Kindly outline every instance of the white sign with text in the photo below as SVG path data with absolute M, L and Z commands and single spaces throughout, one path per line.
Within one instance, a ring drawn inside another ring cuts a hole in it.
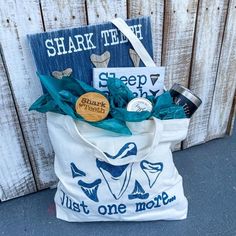
M 146 97 L 152 95 L 155 97 L 160 95 L 163 93 L 164 83 L 165 67 L 132 67 L 134 68 L 126 67 L 118 68 L 93 68 L 93 86 L 97 89 L 104 92 L 108 93 L 107 82 L 108 78 L 117 78 L 123 81 L 133 93 L 135 97 Z

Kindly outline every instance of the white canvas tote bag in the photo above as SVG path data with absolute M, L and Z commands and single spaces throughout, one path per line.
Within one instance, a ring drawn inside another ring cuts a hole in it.
M 129 136 L 122 136 L 119 134 L 94 127 L 82 121 L 75 121 L 69 116 L 52 113 L 47 113 L 47 123 L 50 137 L 55 153 L 55 172 L 59 180 L 57 191 L 55 196 L 56 212 L 58 218 L 64 220 L 74 222 L 99 221 L 121 221 L 176 220 L 185 219 L 187 215 L 188 204 L 183 192 L 182 179 L 175 167 L 172 157 L 171 146 L 182 140 L 186 137 L 189 123 L 189 119 L 183 119 L 161 120 L 155 118 L 136 123 L 126 123 L 133 135 Z
M 59 180 L 55 200 L 57 218 L 64 220 L 74 222 L 99 221 L 137 221 L 160 220 L 176 220 L 185 219 L 187 215 L 188 204 L 183 192 L 182 179 L 175 167 L 172 157 L 171 147 L 186 137 L 189 123 L 189 119 L 183 119 L 161 120 L 154 118 L 140 122 L 127 123 L 128 128 L 132 131 L 132 136 L 126 136 L 91 126 L 85 122 L 74 120 L 69 116 L 52 113 L 47 113 L 48 132 L 55 152 L 55 172 Z M 122 19 L 116 18 L 113 22 L 129 40 L 145 65 L 149 67 L 155 67 L 155 64 L 141 43 Z

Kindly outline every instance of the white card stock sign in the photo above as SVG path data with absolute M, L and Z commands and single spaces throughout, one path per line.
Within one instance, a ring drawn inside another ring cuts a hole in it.
M 123 81 L 133 93 L 135 97 L 146 97 L 152 95 L 155 97 L 161 95 L 163 92 L 164 83 L 165 67 L 136 67 L 132 68 L 125 67 L 121 68 L 93 68 L 93 86 L 97 89 L 106 93 L 108 93 L 107 82 L 108 78 L 117 78 Z

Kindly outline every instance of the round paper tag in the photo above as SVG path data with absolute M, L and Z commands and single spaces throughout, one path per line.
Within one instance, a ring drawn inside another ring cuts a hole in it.
M 148 99 L 144 98 L 135 98 L 133 99 L 128 103 L 127 108 L 128 111 L 133 111 L 138 112 L 147 111 L 151 112 L 152 110 L 152 104 Z
M 106 118 L 109 112 L 110 107 L 109 102 L 106 97 L 99 93 L 93 92 L 88 92 L 79 97 L 77 101 L 75 106 L 76 112 L 86 120 L 91 122 L 95 122 L 100 121 Z

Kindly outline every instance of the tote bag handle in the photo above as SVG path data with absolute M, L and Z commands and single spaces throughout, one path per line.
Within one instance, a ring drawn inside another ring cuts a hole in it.
M 141 42 L 133 32 L 123 19 L 119 18 L 115 18 L 110 21 L 112 23 L 125 35 L 132 45 L 134 49 L 137 53 L 142 61 L 146 67 L 156 67 L 156 66 L 153 60 Z

